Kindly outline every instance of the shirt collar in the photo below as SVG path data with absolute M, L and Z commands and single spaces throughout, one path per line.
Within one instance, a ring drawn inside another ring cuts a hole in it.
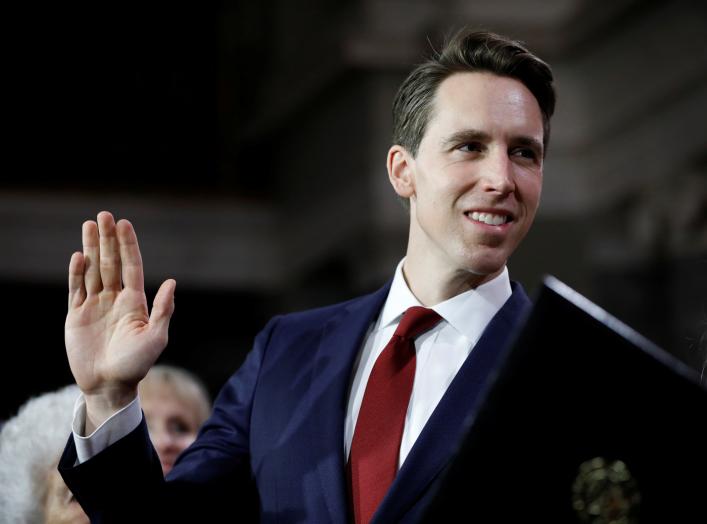
M 496 277 L 474 289 L 469 290 L 453 297 L 432 307 L 439 315 L 457 331 L 468 338 L 473 344 L 477 342 L 486 326 L 511 295 L 512 291 L 507 268 L 505 266 L 503 271 Z M 402 314 L 410 307 L 422 305 L 409 288 L 405 280 L 402 269 L 405 258 L 398 263 L 389 293 L 379 319 L 377 329 L 383 328 L 394 322 L 398 321 Z

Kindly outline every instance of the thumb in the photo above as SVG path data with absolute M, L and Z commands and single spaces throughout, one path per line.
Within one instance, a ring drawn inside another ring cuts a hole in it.
M 150 317 L 150 327 L 155 333 L 166 341 L 170 320 L 175 308 L 174 301 L 174 296 L 177 282 L 173 279 L 167 279 L 160 287 L 153 301 L 153 306 Z

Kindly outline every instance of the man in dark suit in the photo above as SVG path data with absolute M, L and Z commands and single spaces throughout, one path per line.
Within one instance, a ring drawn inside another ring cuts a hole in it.
M 394 143 L 387 156 L 388 175 L 395 192 L 409 203 L 410 225 L 407 252 L 390 282 L 374 294 L 320 309 L 276 317 L 260 332 L 246 361 L 224 387 L 196 442 L 183 455 L 164 481 L 136 397 L 137 386 L 166 345 L 176 282 L 167 279 L 158 292 L 150 315 L 144 298 L 142 265 L 132 224 L 103 212 L 83 226 L 83 252 L 71 256 L 66 342 L 71 369 L 84 395 L 59 470 L 93 521 L 128 521 L 138 515 L 186 520 L 211 514 L 233 522 L 255 514 L 262 522 L 412 522 L 418 519 L 451 456 L 501 349 L 530 303 L 520 285 L 510 282 L 505 264 L 532 224 L 540 199 L 543 165 L 555 99 L 550 68 L 518 43 L 493 34 L 459 32 L 438 56 L 419 66 L 406 78 L 394 101 Z

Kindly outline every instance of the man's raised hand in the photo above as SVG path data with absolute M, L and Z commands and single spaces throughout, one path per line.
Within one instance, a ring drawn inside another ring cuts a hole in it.
M 87 412 L 85 434 L 89 434 L 107 418 L 135 398 L 139 381 L 144 377 L 167 344 L 169 322 L 174 309 L 174 293 L 176 282 L 172 279 L 163 282 L 155 297 L 150 315 L 144 290 L 143 266 L 135 232 L 129 221 L 121 220 L 116 224 L 112 215 L 105 211 L 98 214 L 97 222 L 88 221 L 83 224 L 82 233 L 83 251 L 72 254 L 69 269 L 69 301 L 65 329 L 65 343 L 70 366 L 75 379 L 86 399 Z

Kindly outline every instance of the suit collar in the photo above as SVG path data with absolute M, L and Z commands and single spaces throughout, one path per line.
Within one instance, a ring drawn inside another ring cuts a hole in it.
M 331 522 L 347 522 L 348 510 L 348 491 L 346 483 L 344 452 L 344 425 L 349 388 L 354 364 L 366 334 L 379 313 L 390 289 L 390 282 L 374 293 L 350 302 L 342 311 L 327 322 L 324 327 L 315 359 L 310 392 L 322 408 L 311 427 L 312 444 L 310 451 L 320 479 Z

